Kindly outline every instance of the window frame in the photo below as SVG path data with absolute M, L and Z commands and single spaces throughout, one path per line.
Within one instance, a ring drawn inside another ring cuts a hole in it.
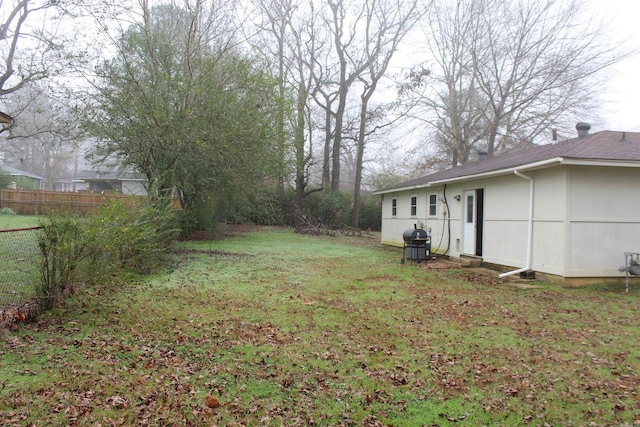
M 430 193 L 429 195 L 428 193 L 427 204 L 427 212 L 429 217 L 437 217 L 438 211 L 438 194 L 436 193 Z
M 410 216 L 412 217 L 416 217 L 418 213 L 418 197 L 417 195 L 414 195 L 410 196 Z
M 391 199 L 391 217 L 397 217 L 398 198 L 396 197 L 395 197 Z

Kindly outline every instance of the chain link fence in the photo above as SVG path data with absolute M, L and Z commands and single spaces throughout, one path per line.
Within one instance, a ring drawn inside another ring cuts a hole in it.
M 10 230 L 0 230 L 0 325 L 10 323 L 15 320 L 16 312 L 22 317 L 20 308 L 36 298 L 36 285 L 41 278 L 41 257 L 37 245 L 37 234 L 40 227 L 33 227 Z

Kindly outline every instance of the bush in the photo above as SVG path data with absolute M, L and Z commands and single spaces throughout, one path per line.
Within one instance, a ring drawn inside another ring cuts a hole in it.
M 51 308 L 59 296 L 63 293 L 64 289 L 74 282 L 79 271 L 78 266 L 91 255 L 90 245 L 83 233 L 83 228 L 80 218 L 69 215 L 50 217 L 47 222 L 42 224 L 42 229 L 38 237 L 38 247 L 42 256 L 41 280 L 36 286 L 36 293 L 41 299 L 43 308 Z
M 317 208 L 317 214 L 322 223 L 332 228 L 342 228 L 351 224 L 351 219 L 353 207 L 353 194 L 346 192 L 334 192 L 332 193 L 324 194 Z
M 0 209 L 0 215 L 14 216 L 17 214 L 10 208 L 4 208 Z
M 352 197 L 350 194 L 343 192 L 337 191 L 330 193 L 323 193 L 321 198 L 317 206 L 316 216 L 321 223 L 330 228 L 341 228 L 350 223 L 352 207 Z
M 250 203 L 252 204 L 252 209 L 249 218 L 250 222 L 260 225 L 281 225 L 285 222 L 280 199 L 275 190 L 271 191 L 255 192 L 250 199 Z
M 368 194 L 361 196 L 361 203 L 359 219 L 359 225 L 360 229 L 367 230 L 380 231 L 382 218 L 381 207 L 381 201 L 379 197 L 374 195 Z
M 14 180 L 13 177 L 7 174 L 0 172 L 0 188 L 8 188 L 9 186 L 13 181 Z
M 325 228 L 338 229 L 350 226 L 353 207 L 353 194 L 346 192 L 336 192 L 330 193 L 319 192 L 309 195 L 305 200 L 305 220 L 310 225 Z M 361 197 L 361 206 L 359 218 L 359 228 L 379 231 L 381 226 L 381 205 L 378 197 L 370 194 L 363 194 Z M 293 205 L 293 196 L 291 196 L 290 204 Z
M 146 274 L 161 265 L 170 244 L 177 234 L 173 212 L 170 207 L 162 207 L 147 205 L 127 207 L 120 201 L 115 201 L 111 204 L 101 209 L 97 215 L 84 218 L 64 213 L 51 216 L 43 223 L 38 239 L 38 245 L 43 260 L 41 281 L 35 289 L 44 302 L 45 308 L 51 307 L 57 298 L 75 283 L 96 283 L 110 278 L 120 270 L 124 269 Z
M 94 243 L 91 251 L 92 271 L 104 271 L 111 273 L 121 268 L 141 273 L 148 273 L 162 264 L 169 245 L 177 236 L 178 232 L 174 213 L 169 206 L 140 205 L 127 208 L 121 201 L 116 201 L 101 209 L 98 215 L 89 218 L 85 226 L 86 238 Z
M 227 222 L 236 224 L 247 223 L 251 223 L 259 225 L 281 225 L 283 222 L 283 215 L 281 210 L 279 198 L 275 190 L 259 189 L 252 192 L 245 197 L 239 197 L 235 200 L 231 200 L 225 208 L 225 218 Z

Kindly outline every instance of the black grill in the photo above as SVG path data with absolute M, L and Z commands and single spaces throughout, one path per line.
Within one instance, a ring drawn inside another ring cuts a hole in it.
M 402 263 L 404 264 L 406 260 L 415 261 L 419 263 L 428 260 L 430 257 L 431 239 L 426 230 L 415 227 L 412 229 L 408 229 L 404 231 L 403 236 L 404 243 Z

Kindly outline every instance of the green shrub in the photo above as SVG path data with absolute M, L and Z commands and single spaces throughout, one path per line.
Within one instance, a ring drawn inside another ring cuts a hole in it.
M 177 215 L 177 222 L 181 231 L 183 238 L 190 239 L 195 233 L 199 235 L 206 234 L 210 236 L 216 235 L 220 225 L 224 223 L 227 219 L 225 213 L 228 209 L 227 204 L 225 199 L 219 199 L 213 196 L 209 197 L 201 196 L 200 199 L 185 206 Z
M 41 280 L 36 286 L 36 293 L 41 299 L 43 308 L 51 308 L 64 290 L 76 281 L 80 264 L 91 255 L 91 246 L 84 235 L 82 222 L 80 218 L 69 215 L 51 216 L 43 225 L 37 240 L 39 250 L 42 256 Z
M 217 235 L 222 224 L 227 223 L 236 224 L 251 223 L 261 225 L 281 225 L 285 222 L 280 199 L 275 189 L 257 187 L 251 191 L 241 194 L 201 194 L 199 198 L 188 205 L 180 214 L 180 223 L 184 238 L 191 238 L 195 235 L 201 236 L 205 234 L 212 236 Z
M 381 207 L 381 201 L 379 197 L 371 194 L 366 194 L 361 196 L 361 202 L 359 220 L 359 228 L 365 230 L 380 231 L 382 218 Z
M 0 209 L 0 215 L 14 216 L 17 214 L 10 208 L 4 208 Z
M 252 193 L 247 200 L 250 206 L 247 218 L 248 222 L 260 225 L 282 225 L 284 221 L 283 216 L 280 199 L 275 189 L 269 190 L 259 190 Z
M 34 180 L 28 177 L 24 176 L 14 176 L 0 173 L 0 188 L 9 188 L 9 187 L 21 189 L 31 190 L 36 189 Z M 15 187 L 12 186 L 15 185 Z
M 0 188 L 8 188 L 9 186 L 13 181 L 14 180 L 13 177 L 7 174 L 0 172 Z
M 92 243 L 92 272 L 105 272 L 109 274 L 122 268 L 141 273 L 147 273 L 161 265 L 171 242 L 177 237 L 176 219 L 173 210 L 167 205 L 158 206 L 150 205 L 135 205 L 129 208 L 119 201 L 115 201 L 99 211 L 98 215 L 88 218 L 85 227 L 86 238 Z
M 349 193 L 337 191 L 330 193 L 323 193 L 317 206 L 316 217 L 322 224 L 330 228 L 341 228 L 351 223 L 350 222 L 352 207 L 352 197 Z
M 75 283 L 95 283 L 109 279 L 122 269 L 143 273 L 147 273 L 160 266 L 164 260 L 169 245 L 177 235 L 174 211 L 168 206 L 141 205 L 128 207 L 118 200 L 101 209 L 97 215 L 82 218 L 66 213 L 52 215 L 44 221 L 38 239 L 38 245 L 43 260 L 41 281 L 35 289 L 44 302 L 45 308 L 51 307 L 64 291 Z

